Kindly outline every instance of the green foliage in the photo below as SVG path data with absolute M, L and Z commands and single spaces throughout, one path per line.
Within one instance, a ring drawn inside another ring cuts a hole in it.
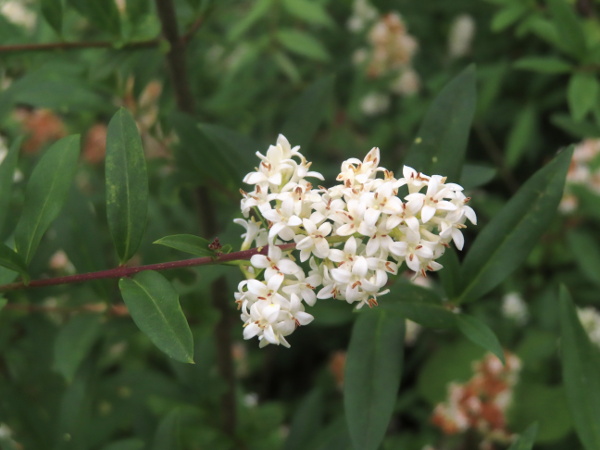
M 112 237 L 117 253 L 122 264 L 129 260 L 137 250 L 144 234 L 147 216 L 148 186 L 146 164 L 141 140 L 134 119 L 126 109 L 122 108 L 113 116 L 109 124 L 106 141 L 106 159 L 105 168 L 106 190 L 106 207 L 108 222 Z
M 172 358 L 185 363 L 193 363 L 193 340 L 191 331 L 181 308 L 178 295 L 169 282 L 157 272 L 149 271 L 144 271 L 131 278 L 122 278 L 119 283 L 119 287 L 124 300 L 135 323 L 150 339 L 156 346 Z
M 199 257 L 208 256 L 214 256 L 214 251 L 209 248 L 210 241 L 206 239 L 197 236 L 185 234 L 180 235 L 166 236 L 153 243 L 173 248 Z
M 490 351 L 500 359 L 504 364 L 505 361 L 503 349 L 498 339 L 491 329 L 485 324 L 476 318 L 465 314 L 458 314 L 456 317 L 457 324 L 459 329 L 469 340 L 485 349 Z
M 525 432 L 519 436 L 517 440 L 509 447 L 509 450 L 531 450 L 535 441 L 538 429 L 538 423 L 534 423 L 529 426 Z
M 402 371 L 403 354 L 404 324 L 401 316 L 391 311 L 377 310 L 360 313 L 354 326 L 349 347 L 345 371 L 344 394 L 344 407 L 349 432 L 355 449 L 377 449 L 384 437 L 393 409 Z

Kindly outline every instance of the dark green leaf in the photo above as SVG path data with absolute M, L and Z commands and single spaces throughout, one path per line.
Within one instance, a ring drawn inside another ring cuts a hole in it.
M 284 0 L 283 3 L 284 8 L 292 15 L 311 24 L 320 25 L 328 27 L 332 27 L 334 23 L 332 19 L 320 3 L 318 3 L 311 0 Z
M 515 440 L 508 450 L 532 450 L 538 430 L 538 426 L 537 421 L 528 427 L 522 434 L 520 434 L 516 441 Z
M 15 231 L 15 242 L 17 251 L 21 256 L 25 263 L 29 264 L 46 230 L 58 215 L 67 197 L 69 189 L 75 173 L 79 153 L 80 139 L 79 135 L 64 137 L 49 148 L 38 163 L 32 173 L 26 188 L 23 210 Z
M 405 327 L 403 317 L 390 311 L 379 308 L 360 314 L 354 326 L 347 354 L 344 382 L 344 407 L 348 427 L 354 448 L 358 450 L 375 450 L 379 447 L 383 439 L 394 408 L 401 376 Z
M 176 409 L 169 412 L 161 421 L 156 431 L 152 447 L 152 450 L 178 450 L 182 449 L 181 434 L 182 411 L 180 409 Z
M 3 228 L 7 215 L 8 208 L 12 192 L 13 178 L 17 164 L 19 151 L 23 138 L 17 138 L 10 146 L 4 160 L 0 162 L 0 236 L 2 236 Z
M 597 348 L 591 343 L 587 334 L 581 324 L 569 293 L 565 287 L 561 285 L 560 292 L 561 354 L 563 379 L 566 390 L 568 402 L 576 431 L 582 443 L 586 450 L 595 450 L 600 448 L 600 389 L 600 354 Z
M 281 45 L 291 52 L 320 62 L 326 62 L 330 60 L 330 56 L 323 44 L 312 35 L 307 32 L 289 28 L 282 28 L 277 31 L 276 36 Z
M 2 243 L 0 243 L 0 266 L 2 266 L 19 273 L 23 279 L 26 284 L 29 280 L 29 276 L 27 266 L 24 262 L 19 255 L 10 248 Z
M 58 35 L 62 35 L 62 25 L 63 9 L 62 0 L 41 0 L 41 10 L 42 14 L 46 20 L 48 22 Z
M 564 0 L 548 0 L 546 3 L 552 15 L 554 25 L 556 26 L 560 38 L 557 42 L 562 50 L 577 58 L 581 58 L 586 52 L 587 47 L 585 38 L 583 22 L 578 17 L 572 4 Z
M 116 37 L 120 37 L 121 31 L 120 18 L 116 3 L 112 0 L 67 0 L 70 5 L 93 24 L 101 29 L 110 33 Z
M 391 311 L 402 316 L 427 327 L 440 328 L 450 328 L 455 326 L 455 315 L 449 309 L 445 308 L 440 297 L 433 290 L 424 288 L 413 284 L 405 283 L 397 283 L 390 294 L 381 298 L 379 308 Z
M 308 149 L 319 127 L 323 121 L 328 110 L 328 106 L 333 92 L 334 80 L 333 76 L 326 76 L 319 79 L 306 89 L 295 101 L 290 108 L 290 112 L 282 128 L 282 132 L 289 141 L 292 146 L 300 145 L 304 153 Z
M 483 230 L 479 234 L 463 262 L 462 271 L 462 279 L 465 284 L 459 299 L 461 302 L 474 300 L 481 297 L 500 283 L 525 260 L 541 235 L 548 226 L 555 214 L 562 195 L 567 170 L 571 160 L 573 148 L 562 152 L 544 167 L 539 170 L 527 181 Z
M 594 236 L 582 229 L 574 229 L 570 230 L 567 236 L 567 241 L 575 260 L 583 274 L 591 281 L 600 286 L 600 250 L 598 247 L 597 240 Z
M 512 128 L 508 137 L 506 148 L 506 164 L 511 167 L 515 167 L 531 144 L 532 139 L 536 128 L 537 114 L 535 108 L 531 105 L 527 105 L 517 114 Z
M 54 362 L 53 369 L 59 373 L 70 383 L 81 363 L 86 357 L 99 335 L 101 326 L 99 315 L 88 314 L 73 317 L 60 331 L 56 339 L 54 346 Z
M 452 299 L 460 292 L 461 281 L 460 276 L 460 262 L 456 250 L 452 247 L 451 247 L 446 249 L 446 250 L 438 262 L 443 265 L 443 269 L 438 272 L 439 277 L 447 298 Z
M 570 115 L 557 113 L 551 116 L 551 123 L 575 137 L 582 139 L 587 137 L 600 135 L 600 127 L 597 125 L 590 122 L 578 121 L 573 120 Z
M 180 234 L 178 235 L 173 235 L 164 237 L 154 242 L 154 244 L 159 244 L 201 257 L 204 256 L 214 256 L 215 252 L 207 247 L 211 242 L 205 239 L 194 235 L 184 234 Z
M 187 363 L 193 363 L 193 339 L 191 331 L 181 308 L 178 295 L 168 280 L 156 271 L 144 271 L 131 278 L 122 278 L 119 283 L 119 287 L 124 300 L 135 323 L 150 339 L 158 348 L 174 359 Z
M 460 331 L 469 339 L 474 343 L 496 355 L 505 364 L 504 351 L 494 332 L 485 324 L 475 317 L 464 314 L 456 314 L 456 322 Z
M 121 262 L 124 263 L 132 257 L 139 247 L 146 225 L 148 197 L 148 183 L 145 158 L 141 140 L 135 121 L 130 112 L 122 107 L 113 117 L 108 126 L 106 144 L 105 176 L 106 182 L 106 202 L 108 223 L 116 250 Z
M 542 73 L 552 74 L 567 73 L 573 70 L 573 66 L 568 62 L 560 58 L 554 57 L 526 57 L 518 60 L 513 64 L 514 68 L 523 70 L 527 70 Z
M 600 88 L 598 81 L 594 74 L 578 72 L 572 75 L 568 84 L 567 97 L 571 113 L 575 121 L 581 121 L 586 115 L 591 110 L 598 100 L 598 95 Z
M 427 175 L 437 174 L 447 176 L 450 181 L 458 181 L 464 160 L 468 137 L 476 106 L 475 67 L 471 65 L 445 86 L 429 108 L 418 132 L 417 136 L 406 157 L 405 164 Z
M 495 168 L 487 165 L 474 164 L 464 163 L 461 173 L 459 184 L 466 190 L 470 190 L 484 185 L 491 181 L 495 176 L 497 172 Z
M 4 298 L 1 298 L 0 296 L 0 311 L 6 306 L 7 302 L 8 301 Z
M 292 419 L 289 434 L 285 442 L 284 450 L 301 450 L 309 448 L 308 444 L 321 429 L 323 424 L 323 401 L 321 391 L 317 388 L 304 398 L 296 410 Z

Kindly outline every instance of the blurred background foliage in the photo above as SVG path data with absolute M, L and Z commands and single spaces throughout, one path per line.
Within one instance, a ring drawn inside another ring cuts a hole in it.
M 361 157 L 373 146 L 381 147 L 383 166 L 398 172 L 432 100 L 465 66 L 476 63 L 477 103 L 462 175 L 458 181 L 469 190 L 480 223 L 466 232 L 466 246 L 526 180 L 564 146 L 585 141 L 572 169 L 562 209 L 521 268 L 483 299 L 463 308 L 491 326 L 505 348 L 520 358 L 521 372 L 506 419 L 509 433 L 522 433 L 533 421 L 539 424 L 536 449 L 579 448 L 561 379 L 557 335 L 559 327 L 558 283 L 568 285 L 591 337 L 598 343 L 600 256 L 597 228 L 600 217 L 599 137 L 600 3 L 594 0 L 391 1 L 275 0 L 240 1 L 174 0 L 174 6 L 186 62 L 179 70 L 167 57 L 174 44 L 155 4 L 149 0 L 0 0 L 0 158 L 8 162 L 17 137 L 23 136 L 16 171 L 0 172 L 0 240 L 10 243 L 23 204 L 25 183 L 46 147 L 67 134 L 82 133 L 82 160 L 63 212 L 49 229 L 29 267 L 33 279 L 100 270 L 118 265 L 105 219 L 103 162 L 107 123 L 121 105 L 130 110 L 137 121 L 147 159 L 150 192 L 147 230 L 133 262 L 143 264 L 181 259 L 181 253 L 151 243 L 168 234 L 190 233 L 238 246 L 241 230 L 231 223 L 238 214 L 240 179 L 257 164 L 254 151 L 263 151 L 283 132 L 332 183 L 344 158 Z M 347 449 L 351 445 L 344 421 L 341 392 L 345 354 L 354 317 L 348 306 L 324 301 L 312 308 L 316 321 L 293 336 L 291 348 L 257 348 L 256 342 L 243 342 L 232 296 L 241 275 L 235 268 L 213 266 L 166 272 L 176 288 L 195 339 L 195 365 L 187 365 L 168 359 L 132 324 L 113 281 L 11 292 L 0 318 L 0 449 Z M 509 444 L 473 430 L 449 435 L 431 420 L 435 406 L 446 399 L 449 382 L 465 383 L 473 375 L 472 362 L 483 358 L 485 352 L 450 330 L 409 328 L 400 392 L 382 449 L 438 449 L 507 448 Z M 211 283 L 224 277 L 229 306 L 216 308 Z M 214 204 L 208 226 L 199 206 L 207 189 Z M 14 272 L 0 267 L 0 285 L 14 280 Z M 441 291 L 437 276 L 431 276 L 427 287 Z

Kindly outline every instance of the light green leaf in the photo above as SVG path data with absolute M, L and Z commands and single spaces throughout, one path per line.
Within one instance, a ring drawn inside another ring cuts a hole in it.
M 563 379 L 573 422 L 579 438 L 586 450 L 596 450 L 600 448 L 600 389 L 600 354 L 598 350 L 591 342 L 581 324 L 569 293 L 565 287 L 561 285 L 560 292 L 561 351 L 562 369 Z
M 393 411 L 399 386 L 402 369 L 405 323 L 402 317 L 389 311 L 378 308 L 360 313 L 353 329 L 347 356 L 344 381 L 344 408 L 349 431 L 355 450 L 375 450 L 379 447 L 383 439 Z
M 581 58 L 586 52 L 587 48 L 583 23 L 578 17 L 572 4 L 564 0 L 547 0 L 546 4 L 549 9 L 553 19 L 554 24 L 560 37 L 557 43 L 562 50 L 577 58 Z
M 207 247 L 211 242 L 205 239 L 194 235 L 186 234 L 181 234 L 177 235 L 173 235 L 164 237 L 153 243 L 165 246 L 201 257 L 204 256 L 214 256 L 215 252 Z
M 322 5 L 317 2 L 310 0 L 283 0 L 283 6 L 291 15 L 308 23 L 316 25 L 320 25 L 328 27 L 334 27 L 334 22 Z
M 397 283 L 394 287 L 391 293 L 381 298 L 379 308 L 391 311 L 424 326 L 436 328 L 451 328 L 456 326 L 455 317 L 456 315 L 443 306 L 442 299 L 433 290 L 407 283 Z
M 330 60 L 330 56 L 321 42 L 307 32 L 289 28 L 281 28 L 276 34 L 277 40 L 288 50 L 294 53 L 317 61 L 326 62 Z
M 276 51 L 273 55 L 274 60 L 277 64 L 279 68 L 289 79 L 292 83 L 296 84 L 301 81 L 301 76 L 297 66 L 291 58 L 285 53 L 281 51 Z
M 130 112 L 122 107 L 113 117 L 108 125 L 106 145 L 105 177 L 106 183 L 106 202 L 108 223 L 114 244 L 121 263 L 125 263 L 134 255 L 140 244 L 146 226 L 148 195 L 148 183 L 145 158 L 141 140 L 135 121 Z
M 560 58 L 554 57 L 527 57 L 517 60 L 512 66 L 517 69 L 526 70 L 542 73 L 551 74 L 567 73 L 573 70 L 572 64 Z
M 168 280 L 156 271 L 144 271 L 131 278 L 122 278 L 119 282 L 119 287 L 123 298 L 128 308 L 132 318 L 140 330 L 145 333 L 158 348 L 172 358 L 185 363 L 193 363 L 193 339 L 191 331 L 181 308 L 178 295 Z
M 590 281 L 600 286 L 600 251 L 597 240 L 594 236 L 582 229 L 573 228 L 567 233 L 567 241 L 575 260 L 581 271 Z
M 328 107 L 332 96 L 334 84 L 334 78 L 331 76 L 326 76 L 319 79 L 302 92 L 289 109 L 290 113 L 287 118 L 282 128 L 282 132 L 293 146 L 299 145 L 305 152 L 310 145 L 319 127 L 322 123 L 328 110 Z
M 27 266 L 24 262 L 19 255 L 10 248 L 4 244 L 0 242 L 0 266 L 2 266 L 19 273 L 23 279 L 23 281 L 27 284 L 29 280 L 29 276 Z
M 246 13 L 242 19 L 232 25 L 229 30 L 228 39 L 230 42 L 236 41 L 257 22 L 266 15 L 271 9 L 274 0 L 258 0 L 252 3 L 251 9 Z
M 305 397 L 296 410 L 292 419 L 289 433 L 284 446 L 284 450 L 301 450 L 311 448 L 308 444 L 321 429 L 323 424 L 323 397 L 320 389 L 316 388 Z
M 594 106 L 598 100 L 598 95 L 600 86 L 597 79 L 594 74 L 579 72 L 572 75 L 569 81 L 567 92 L 567 98 L 570 110 L 575 121 L 581 121 Z
M 423 173 L 430 175 L 436 174 L 447 176 L 450 181 L 458 182 L 464 160 L 467 142 L 476 106 L 475 71 L 474 65 L 470 65 L 444 87 L 430 106 L 418 132 L 416 138 L 407 155 L 404 163 Z
M 41 12 L 45 19 L 55 31 L 59 36 L 62 35 L 62 25 L 63 9 L 62 0 L 41 0 Z
M 533 175 L 479 234 L 465 258 L 462 267 L 462 279 L 465 284 L 459 298 L 459 302 L 471 301 L 480 298 L 499 284 L 523 262 L 548 226 L 555 214 L 563 192 L 566 174 L 574 150 L 571 148 L 562 152 L 549 163 Z
M 539 423 L 535 422 L 528 427 L 522 434 L 520 434 L 516 441 L 515 440 L 508 450 L 532 450 L 538 430 L 538 424 Z
M 4 227 L 12 192 L 13 178 L 17 164 L 19 151 L 23 138 L 18 138 L 11 144 L 2 162 L 0 162 L 0 238 L 3 234 L 3 227 Z
M 501 31 L 507 28 L 524 16 L 528 9 L 526 2 L 512 2 L 509 4 L 494 16 L 492 20 L 491 27 L 492 31 L 497 32 Z
M 46 152 L 33 170 L 25 192 L 25 200 L 22 213 L 15 230 L 15 243 L 17 251 L 25 263 L 29 264 L 46 230 L 58 215 L 67 197 L 69 189 L 75 173 L 79 153 L 80 141 L 79 135 L 65 137 L 53 144 Z
M 504 351 L 498 339 L 491 329 L 484 323 L 475 317 L 464 314 L 456 314 L 456 320 L 459 330 L 469 339 L 474 343 L 496 355 L 505 364 Z
M 53 369 L 64 377 L 68 382 L 72 381 L 78 368 L 89 352 L 99 335 L 101 327 L 100 318 L 98 315 L 88 314 L 74 317 L 61 329 L 54 343 L 54 362 Z
M 537 115 L 536 109 L 532 105 L 528 105 L 519 111 L 509 134 L 505 152 L 506 156 L 506 164 L 510 167 L 515 167 L 522 157 L 526 150 L 530 145 L 536 129 Z

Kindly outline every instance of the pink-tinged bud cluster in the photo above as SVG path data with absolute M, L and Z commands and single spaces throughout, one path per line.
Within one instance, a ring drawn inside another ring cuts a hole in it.
M 251 192 L 242 192 L 241 210 L 245 218 L 234 220 L 245 228 L 243 248 L 268 246 L 267 255 L 254 255 L 246 272 L 248 278 L 240 283 L 235 297 L 244 323 L 244 338 L 258 336 L 261 346 L 272 344 L 289 345 L 285 338 L 298 326 L 310 323 L 314 317 L 305 312 L 305 305 L 312 306 L 319 299 L 333 298 L 355 304 L 357 308 L 377 305 L 377 298 L 389 292 L 386 288 L 389 275 L 396 275 L 403 263 L 418 276 L 442 267 L 437 261 L 452 240 L 460 250 L 464 242 L 462 233 L 466 220 L 476 223 L 476 216 L 459 186 L 438 175 L 426 176 L 405 165 L 402 178 L 396 179 L 391 171 L 379 166 L 380 156 L 378 148 L 373 148 L 363 160 L 352 158 L 343 163 L 337 179 L 339 183 L 331 188 L 314 187 L 308 178 L 324 179 L 321 174 L 309 170 L 311 165 L 299 151 L 299 147 L 292 147 L 284 136 L 280 135 L 275 146 L 270 146 L 265 156 L 259 153 L 260 165 L 243 180 L 254 187 Z M 277 245 L 295 243 L 295 249 L 283 251 Z
M 506 412 L 512 401 L 513 389 L 518 380 L 521 364 L 520 358 L 511 353 L 505 352 L 505 365 L 495 356 L 489 352 L 482 360 L 473 364 L 474 374 L 471 379 L 464 384 L 452 383 L 448 386 L 448 397 L 446 401 L 436 406 L 431 421 L 446 434 L 450 435 L 464 432 L 471 430 L 477 431 L 482 437 L 480 448 L 490 448 L 491 442 L 508 442 L 513 438 L 506 425 Z

